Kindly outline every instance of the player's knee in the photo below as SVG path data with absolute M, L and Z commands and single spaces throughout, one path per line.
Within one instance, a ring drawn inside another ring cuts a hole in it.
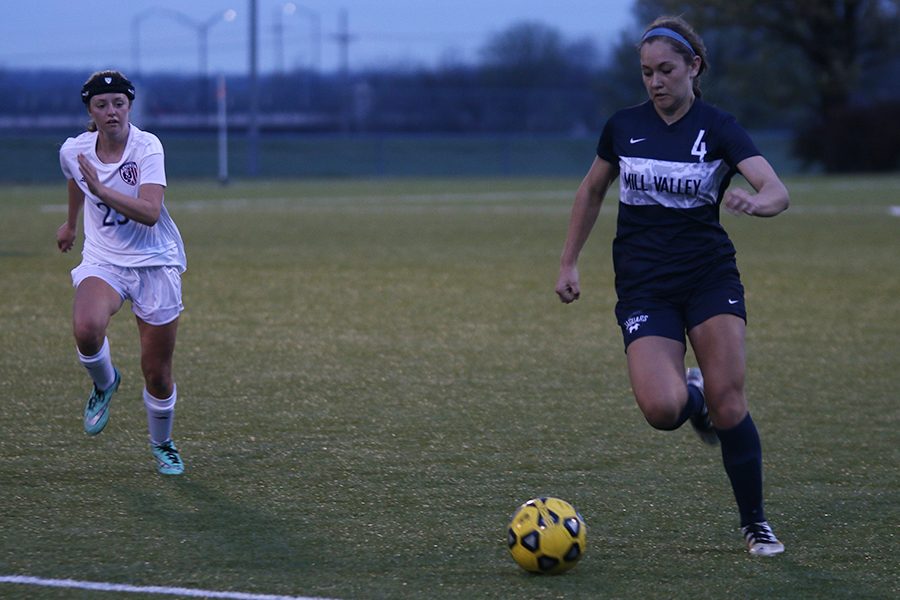
M 157 398 L 166 398 L 171 395 L 174 384 L 170 369 L 154 368 L 144 368 L 145 387 L 150 394 Z
M 732 428 L 741 422 L 747 413 L 747 403 L 741 386 L 733 385 L 722 389 L 708 392 L 706 398 L 710 413 L 710 417 L 715 427 L 723 430 Z
M 714 410 L 710 408 L 710 417 L 714 425 L 717 429 L 724 430 L 730 429 L 738 425 L 743 420 L 747 413 L 747 406 L 743 403 L 736 403 L 723 406 L 721 406 Z
M 642 412 L 648 424 L 652 427 L 659 430 L 671 430 L 677 428 L 680 411 L 677 406 L 671 403 L 652 404 L 642 405 Z
M 96 354 L 101 350 L 105 336 L 105 329 L 99 324 L 86 319 L 82 319 L 74 321 L 73 330 L 73 334 L 78 348 L 81 353 L 86 356 L 92 356 Z

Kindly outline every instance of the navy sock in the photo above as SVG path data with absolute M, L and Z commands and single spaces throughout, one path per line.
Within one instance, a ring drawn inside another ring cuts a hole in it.
M 693 385 L 688 385 L 688 398 L 686 404 L 679 415 L 677 421 L 669 428 L 665 428 L 668 430 L 673 430 L 677 429 L 687 421 L 691 417 L 701 411 L 704 403 L 704 396 L 700 389 Z
M 727 430 L 716 430 L 720 440 L 724 466 L 730 480 L 740 514 L 742 527 L 753 523 L 766 521 L 763 507 L 762 452 L 758 432 L 749 413 L 737 426 Z

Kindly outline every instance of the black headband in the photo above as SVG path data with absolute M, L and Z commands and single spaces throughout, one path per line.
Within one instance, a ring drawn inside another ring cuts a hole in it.
M 112 93 L 124 93 L 129 99 L 133 101 L 135 96 L 135 90 L 133 85 L 128 79 L 121 75 L 117 74 L 111 74 L 109 75 L 100 75 L 93 78 L 84 85 L 81 91 L 81 96 L 83 103 L 88 104 L 91 97 L 99 94 Z

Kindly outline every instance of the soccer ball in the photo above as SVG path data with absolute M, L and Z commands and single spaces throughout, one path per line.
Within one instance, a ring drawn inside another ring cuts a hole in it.
M 549 574 L 556 574 L 564 572 L 574 567 L 584 554 L 586 547 L 586 526 L 581 516 L 571 504 L 558 498 L 550 497 L 533 498 L 521 505 L 514 514 L 508 527 L 508 546 L 513 559 L 525 570 L 536 573 Z

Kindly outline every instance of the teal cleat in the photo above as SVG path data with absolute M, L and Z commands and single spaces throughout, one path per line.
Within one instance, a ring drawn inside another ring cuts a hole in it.
M 181 475 L 184 471 L 184 466 L 179 453 L 172 440 L 168 440 L 160 444 L 151 443 L 151 449 L 154 457 L 157 463 L 157 469 L 160 474 L 167 475 Z
M 93 436 L 99 434 L 105 427 L 109 419 L 109 406 L 113 395 L 117 390 L 121 381 L 119 370 L 114 368 L 115 377 L 113 382 L 106 390 L 100 391 L 95 384 L 84 410 L 83 423 L 85 432 L 89 435 Z

